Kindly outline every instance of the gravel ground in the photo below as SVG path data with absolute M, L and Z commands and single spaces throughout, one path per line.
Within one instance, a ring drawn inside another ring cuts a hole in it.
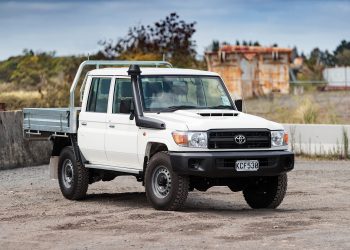
M 143 187 L 132 177 L 118 177 L 113 182 L 97 183 L 90 185 L 87 200 L 77 202 L 65 200 L 61 195 L 56 181 L 49 180 L 48 166 L 31 167 L 0 172 L 0 249 L 124 249 L 128 248 L 177 249 L 189 248 L 194 249 L 230 249 L 234 248 L 265 249 L 277 248 L 282 249 L 350 249 L 350 161 L 323 161 L 315 162 L 298 160 L 294 171 L 289 174 L 289 187 L 286 198 L 277 210 L 252 210 L 246 204 L 241 193 L 232 193 L 227 187 L 214 187 L 204 193 L 195 191 L 190 193 L 184 210 L 180 212 L 165 212 L 153 210 L 147 202 Z

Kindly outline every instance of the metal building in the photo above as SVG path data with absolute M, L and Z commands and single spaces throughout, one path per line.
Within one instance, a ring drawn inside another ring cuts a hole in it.
M 233 97 L 248 97 L 261 96 L 269 94 L 272 92 L 279 92 L 285 94 L 289 94 L 289 74 L 290 60 L 292 49 L 272 47 L 244 46 L 235 46 L 227 45 L 219 48 L 219 50 L 214 52 L 206 52 L 205 55 L 209 71 L 217 72 L 222 76 L 230 92 Z

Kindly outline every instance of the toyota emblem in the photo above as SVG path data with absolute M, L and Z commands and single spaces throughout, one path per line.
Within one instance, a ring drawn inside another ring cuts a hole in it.
M 246 137 L 244 135 L 238 134 L 240 135 L 236 135 L 234 138 L 235 142 L 238 144 L 244 144 L 246 141 Z

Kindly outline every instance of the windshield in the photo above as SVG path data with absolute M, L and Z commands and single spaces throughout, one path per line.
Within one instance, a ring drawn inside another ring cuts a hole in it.
M 234 109 L 231 103 L 227 92 L 223 86 L 222 80 L 218 77 L 204 76 L 141 76 L 141 93 L 143 105 L 145 111 L 174 111 L 180 109 Z

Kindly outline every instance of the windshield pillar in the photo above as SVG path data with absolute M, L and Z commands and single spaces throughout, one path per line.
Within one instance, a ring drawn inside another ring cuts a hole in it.
M 157 119 L 155 119 L 148 117 L 144 117 L 141 103 L 141 99 L 139 86 L 140 78 L 141 71 L 139 66 L 137 65 L 130 65 L 128 72 L 128 73 L 131 77 L 132 88 L 133 92 L 134 100 L 134 105 L 135 121 L 137 126 L 141 127 L 157 129 L 164 129 L 166 128 L 165 123 Z

